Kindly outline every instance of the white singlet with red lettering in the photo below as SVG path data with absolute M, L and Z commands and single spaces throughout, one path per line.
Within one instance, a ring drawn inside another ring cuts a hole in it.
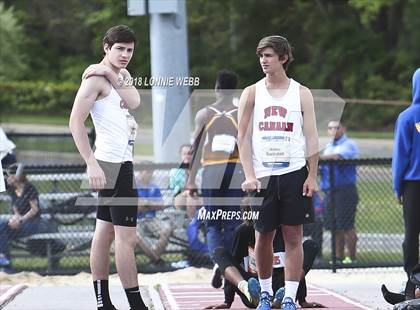
M 255 102 L 253 116 L 252 153 L 254 170 L 257 178 L 273 175 L 283 175 L 300 169 L 306 165 L 305 152 L 305 138 L 303 134 L 303 120 L 300 97 L 300 84 L 291 78 L 287 91 L 282 97 L 276 98 L 271 95 L 266 86 L 266 79 L 264 78 L 256 83 Z

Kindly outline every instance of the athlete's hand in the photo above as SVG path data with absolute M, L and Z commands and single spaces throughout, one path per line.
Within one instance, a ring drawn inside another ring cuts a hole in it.
M 241 187 L 244 192 L 253 192 L 255 191 L 259 193 L 261 189 L 261 183 L 258 179 L 254 178 L 250 179 L 247 179 L 243 182 Z
M 309 176 L 308 176 L 303 185 L 303 187 L 302 192 L 303 196 L 312 197 L 313 193 L 314 192 L 318 191 L 318 188 L 316 178 Z
M 82 76 L 82 79 L 86 79 L 92 76 L 103 76 L 107 78 L 108 75 L 110 70 L 111 69 L 106 66 L 101 64 L 93 64 L 86 68 Z
M 118 75 L 118 87 L 128 87 L 133 86 L 133 80 L 131 76 L 131 75 L 127 69 L 123 68 L 124 69 L 121 69 Z
M 326 308 L 325 306 L 319 303 L 315 302 L 309 302 L 303 301 L 305 302 L 300 303 L 300 306 L 303 308 Z
M 121 72 L 119 72 L 122 77 L 124 81 L 129 81 L 131 79 L 131 75 L 127 69 L 124 68 L 119 71 Z
M 100 190 L 104 188 L 106 183 L 106 178 L 104 173 L 102 169 L 96 161 L 87 166 L 87 173 L 89 180 L 89 184 L 92 188 L 96 190 Z
M 194 197 L 192 198 L 198 197 L 198 192 L 196 183 L 188 182 L 185 187 L 184 191 L 188 191 L 190 197 Z
M 204 308 L 205 309 L 228 309 L 232 306 L 225 303 L 221 303 L 223 304 L 210 305 Z
M 8 226 L 12 229 L 16 229 L 20 226 L 21 222 L 21 216 L 17 215 L 14 215 L 13 217 L 9 219 L 8 224 Z

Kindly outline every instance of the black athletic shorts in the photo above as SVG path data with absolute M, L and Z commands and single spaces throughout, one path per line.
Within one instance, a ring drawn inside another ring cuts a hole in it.
M 106 176 L 106 184 L 105 189 L 99 191 L 99 201 L 97 211 L 97 219 L 113 223 L 114 225 L 130 227 L 136 227 L 137 221 L 137 209 L 138 197 L 134 179 L 133 166 L 132 161 L 121 163 L 113 163 L 98 161 Z
M 302 196 L 303 189 L 303 185 L 308 175 L 307 167 L 303 167 L 302 169 L 282 175 L 275 175 L 266 177 L 259 179 L 262 185 L 260 193 L 254 193 L 256 198 L 263 197 L 263 201 L 261 205 L 251 205 L 252 211 L 259 211 L 258 219 L 254 220 L 254 226 L 257 231 L 262 232 L 269 232 L 277 229 L 284 225 L 299 225 L 313 222 L 314 215 L 311 197 Z

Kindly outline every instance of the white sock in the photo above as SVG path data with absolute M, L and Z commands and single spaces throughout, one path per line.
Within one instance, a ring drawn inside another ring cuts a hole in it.
M 272 277 L 268 277 L 270 278 L 264 279 L 259 278 L 259 282 L 261 287 L 261 292 L 265 291 L 269 293 L 270 296 L 273 296 L 272 281 Z
M 286 297 L 290 297 L 293 301 L 295 301 L 298 287 L 299 286 L 299 282 L 297 281 L 285 281 L 285 293 L 283 298 L 283 302 Z
M 214 264 L 213 271 L 214 273 L 219 266 L 218 265 L 218 264 Z

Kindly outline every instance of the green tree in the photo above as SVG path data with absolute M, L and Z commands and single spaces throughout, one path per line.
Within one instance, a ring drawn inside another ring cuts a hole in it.
M 0 2 L 0 40 L 1 44 L 0 51 L 0 80 L 7 80 L 5 79 L 14 80 L 19 79 L 24 77 L 26 70 L 26 60 L 23 43 L 24 37 L 23 29 L 15 15 L 13 7 L 6 9 L 3 3 Z

